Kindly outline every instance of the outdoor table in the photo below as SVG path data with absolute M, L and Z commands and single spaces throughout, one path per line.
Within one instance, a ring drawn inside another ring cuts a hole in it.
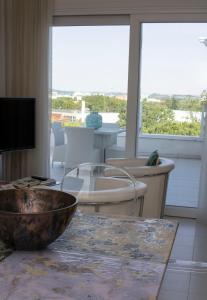
M 101 127 L 101 128 L 94 130 L 94 146 L 97 148 L 101 149 L 101 161 L 104 162 L 105 162 L 106 154 L 106 149 L 114 144 L 114 137 L 117 137 L 117 135 L 125 131 L 125 129 L 119 128 L 107 128 Z
M 160 219 L 147 219 L 128 217 L 108 217 L 97 214 L 90 215 L 77 212 L 72 222 L 63 235 L 46 249 L 41 251 L 30 252 L 18 251 L 14 252 L 0 263 L 0 280 L 1 300 L 11 299 L 20 300 L 50 299 L 65 300 L 75 299 L 82 300 L 86 299 L 107 300 L 139 300 L 156 299 L 167 264 L 177 229 L 177 222 Z

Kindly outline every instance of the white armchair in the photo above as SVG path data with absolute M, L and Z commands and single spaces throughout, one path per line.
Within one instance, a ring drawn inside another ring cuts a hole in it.
M 147 188 L 146 184 L 134 180 L 132 177 L 128 176 L 126 172 L 109 165 L 92 163 L 79 164 L 76 169 L 74 169 L 65 174 L 61 183 L 61 190 L 68 192 L 77 197 L 78 197 L 78 208 L 82 211 L 89 213 L 100 212 L 99 213 L 132 216 L 142 216 L 142 211 L 144 202 L 144 198 Z M 118 178 L 113 176 L 113 172 L 121 172 L 122 176 L 127 178 Z
M 91 162 L 97 163 L 100 162 L 100 149 L 98 149 L 94 148 L 94 129 L 90 128 L 80 127 L 67 127 L 65 128 L 65 132 L 67 143 L 66 141 L 65 163 L 65 170 L 71 169 L 82 163 Z
M 169 174 L 174 167 L 174 163 L 171 159 L 161 158 L 160 160 L 160 164 L 156 166 L 147 166 L 148 157 L 139 157 L 137 158 L 115 158 L 107 159 L 107 164 L 111 165 L 115 167 L 122 168 L 126 171 L 137 180 L 147 184 L 147 192 L 145 196 L 145 199 L 143 211 L 143 217 L 154 218 L 163 218 L 164 214 L 165 203 L 167 190 L 168 178 Z

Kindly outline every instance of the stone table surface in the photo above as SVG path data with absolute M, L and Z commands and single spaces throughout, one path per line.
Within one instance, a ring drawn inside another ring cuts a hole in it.
M 1 300 L 22 300 L 26 299 L 37 300 L 75 300 L 83 300 L 87 299 L 100 300 L 136 300 L 149 300 L 156 299 L 177 230 L 177 223 L 173 221 L 153 219 L 145 219 L 125 217 L 108 217 L 96 214 L 92 215 L 76 213 L 71 224 L 62 236 L 45 250 L 32 252 L 16 251 L 0 263 L 0 280 Z

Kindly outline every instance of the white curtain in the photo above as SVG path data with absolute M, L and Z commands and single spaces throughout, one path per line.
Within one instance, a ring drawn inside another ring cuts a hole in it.
M 204 137 L 202 153 L 201 168 L 200 182 L 199 199 L 198 212 L 198 216 L 197 220 L 202 223 L 207 224 L 207 104 L 205 104 L 204 107 L 204 128 L 203 133 L 204 131 Z
M 3 176 L 5 180 L 10 180 L 34 174 L 42 176 L 49 176 L 49 126 L 50 112 L 49 89 L 49 80 L 50 42 L 50 33 L 52 21 L 52 12 L 53 0 L 0 0 L 0 57 L 0 74 L 1 78 L 0 89 L 0 96 L 17 97 L 36 97 L 36 149 L 30 150 L 7 152 L 3 154 Z

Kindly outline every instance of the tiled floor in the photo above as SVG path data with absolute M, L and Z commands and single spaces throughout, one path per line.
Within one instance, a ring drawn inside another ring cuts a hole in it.
M 170 261 L 163 280 L 158 300 L 207 300 L 207 226 L 199 224 L 195 220 L 187 219 L 178 219 L 180 224 L 172 251 Z
M 197 159 L 185 159 L 172 159 L 175 163 L 175 168 L 170 174 L 167 194 L 166 203 L 169 205 L 184 206 L 193 207 L 197 207 L 198 198 L 199 182 L 200 174 L 201 160 Z

